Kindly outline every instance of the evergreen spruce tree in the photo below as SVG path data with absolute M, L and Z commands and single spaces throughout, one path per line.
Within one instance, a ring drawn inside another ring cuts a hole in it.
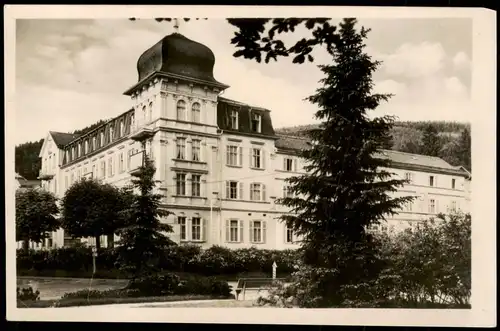
M 120 240 L 117 248 L 118 254 L 118 259 L 117 263 L 121 269 L 131 275 L 132 280 L 143 277 L 151 276 L 159 271 L 158 264 L 159 256 L 165 252 L 165 248 L 174 244 L 165 234 L 174 231 L 170 225 L 162 223 L 159 217 L 165 217 L 171 214 L 171 213 L 161 208 L 160 203 L 162 196 L 154 193 L 154 175 L 156 170 L 151 160 L 144 155 L 145 159 L 144 164 L 132 180 L 132 188 L 139 192 L 129 192 L 129 198 L 130 208 L 124 210 L 125 227 L 119 230 Z
M 392 173 L 382 169 L 390 167 L 390 161 L 378 152 L 390 142 L 390 130 L 395 120 L 388 116 L 369 120 L 367 112 L 376 108 L 380 102 L 388 100 L 390 95 L 372 94 L 372 74 L 380 64 L 364 53 L 364 41 L 369 30 L 362 28 L 359 32 L 355 30 L 356 19 L 348 18 L 341 22 L 331 64 L 319 66 L 326 77 L 320 81 L 322 85 L 309 100 L 320 108 L 315 115 L 322 123 L 319 128 L 309 131 L 312 143 L 310 149 L 302 151 L 301 155 L 307 163 L 306 174 L 288 179 L 295 197 L 280 199 L 280 203 L 288 207 L 292 213 L 281 218 L 302 240 L 302 260 L 291 287 L 297 304 L 302 307 L 360 306 L 374 303 L 378 296 L 371 289 L 375 288 L 380 272 L 384 266 L 378 258 L 378 243 L 367 228 L 384 220 L 385 216 L 396 213 L 401 206 L 413 198 L 407 197 L 391 197 L 391 193 L 405 182 L 392 178 Z
M 423 133 L 422 144 L 420 150 L 423 155 L 433 156 L 438 157 L 440 153 L 441 149 L 441 140 L 438 133 L 436 126 L 430 123 L 425 126 Z

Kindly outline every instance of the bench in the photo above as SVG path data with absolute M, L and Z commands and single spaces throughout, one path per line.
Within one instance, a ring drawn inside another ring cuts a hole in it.
M 239 279 L 235 290 L 236 296 L 236 300 L 238 300 L 239 295 L 242 291 L 243 293 L 243 301 L 245 298 L 245 292 L 248 290 L 259 290 L 263 287 L 272 285 L 274 282 L 279 281 L 283 281 L 286 279 L 282 278 L 278 278 L 274 279 L 270 278 L 242 278 L 240 279 Z

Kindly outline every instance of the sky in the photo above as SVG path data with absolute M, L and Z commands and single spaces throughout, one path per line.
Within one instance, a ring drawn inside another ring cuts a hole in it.
M 16 137 L 15 144 L 43 139 L 48 131 L 70 132 L 118 115 L 131 108 L 132 101 L 122 93 L 137 82 L 136 60 L 147 49 L 174 30 L 172 23 L 143 19 L 135 21 L 124 19 L 92 20 L 62 19 L 25 19 L 16 21 Z M 374 75 L 375 92 L 395 94 L 388 102 L 380 105 L 370 116 L 395 115 L 400 120 L 441 120 L 469 122 L 471 109 L 472 20 L 468 18 L 407 18 L 403 19 L 360 19 L 358 24 L 371 29 L 366 42 L 366 52 L 382 64 Z M 207 46 L 215 53 L 214 75 L 217 80 L 230 86 L 222 96 L 271 110 L 274 128 L 314 123 L 315 106 L 303 100 L 318 88 L 322 74 L 316 65 L 328 63 L 330 59 L 326 52 L 320 49 L 314 51 L 315 62 L 298 65 L 285 58 L 268 64 L 232 57 L 236 49 L 229 43 L 236 30 L 223 19 L 210 19 L 197 21 L 181 22 L 178 32 Z M 307 36 L 307 30 L 301 29 L 283 38 L 286 45 Z

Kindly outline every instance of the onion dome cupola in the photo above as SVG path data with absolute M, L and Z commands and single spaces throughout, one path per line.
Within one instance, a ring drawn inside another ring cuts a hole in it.
M 223 89 L 227 88 L 228 86 L 217 81 L 214 77 L 213 72 L 215 61 L 214 53 L 207 46 L 192 40 L 178 33 L 174 33 L 165 37 L 142 54 L 137 61 L 138 83 L 127 92 L 130 92 L 142 82 L 156 73 L 168 76 L 188 79 Z

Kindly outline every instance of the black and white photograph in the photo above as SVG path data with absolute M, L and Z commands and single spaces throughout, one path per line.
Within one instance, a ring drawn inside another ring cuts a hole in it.
M 11 320 L 136 321 L 159 320 L 166 322 L 490 326 L 496 325 L 495 72 L 495 13 L 485 9 L 321 7 L 142 6 L 31 6 L 6 7 L 6 145 L 6 191 L 7 317 Z

